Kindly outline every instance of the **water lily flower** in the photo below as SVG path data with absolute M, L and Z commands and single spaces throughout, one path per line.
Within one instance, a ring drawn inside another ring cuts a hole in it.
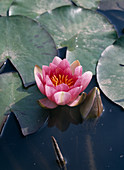
M 55 108 L 59 105 L 63 105 L 74 106 L 78 104 L 76 103 L 80 103 L 81 95 L 79 95 L 80 93 L 84 91 L 84 90 L 88 85 L 92 78 L 92 72 L 89 71 L 85 72 L 82 76 L 82 67 L 77 59 L 76 61 L 75 61 L 70 65 L 67 59 L 63 59 L 63 60 L 56 56 L 51 63 L 47 66 L 43 65 L 42 68 L 42 69 L 37 65 L 35 66 L 34 71 L 34 72 L 36 83 L 41 93 L 45 95 L 48 98 L 44 98 L 39 100 L 39 104 L 43 107 L 50 108 Z

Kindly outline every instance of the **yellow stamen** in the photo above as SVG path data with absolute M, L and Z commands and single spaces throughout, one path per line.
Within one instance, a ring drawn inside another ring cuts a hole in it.
M 68 86 L 70 86 L 75 82 L 71 81 L 72 82 L 68 83 Z
M 68 80 L 68 83 L 72 81 L 72 78 Z
M 64 82 L 64 77 L 66 76 L 62 75 L 62 82 Z
M 61 80 L 61 76 L 62 77 L 59 73 L 59 80 Z
M 51 80 L 54 86 L 56 86 L 63 83 L 68 85 L 69 87 L 73 85 L 74 83 L 73 78 L 69 79 L 68 80 L 68 75 L 64 76 L 66 75 L 63 75 L 59 74 L 58 76 L 54 75 L 51 77 Z
M 67 84 L 68 79 L 68 75 L 66 75 L 65 80 L 65 84 Z
M 57 82 L 58 80 L 58 79 L 54 74 L 54 78 Z

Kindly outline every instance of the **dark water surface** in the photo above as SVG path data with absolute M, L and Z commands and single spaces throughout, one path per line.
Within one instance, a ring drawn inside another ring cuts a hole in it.
M 67 129 L 63 132 L 55 126 L 51 127 L 46 126 L 38 131 L 38 132 L 32 135 L 25 137 L 22 136 L 18 123 L 13 114 L 11 114 L 3 133 L 0 139 L 0 153 L 1 170 L 34 170 L 50 170 L 59 169 L 55 159 L 54 151 L 52 145 L 51 140 L 51 136 L 55 137 L 67 162 L 67 169 L 74 170 L 103 170 L 107 169 L 114 170 L 124 170 L 124 111 L 118 106 L 114 104 L 102 94 L 102 99 L 104 106 L 104 111 L 101 117 L 97 120 L 88 121 L 77 125 L 70 123 Z M 92 81 L 88 87 L 87 92 L 93 87 L 97 85 L 96 81 L 94 76 Z

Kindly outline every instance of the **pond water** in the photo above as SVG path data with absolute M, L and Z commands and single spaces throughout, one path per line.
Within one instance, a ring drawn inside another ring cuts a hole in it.
M 53 148 L 51 140 L 51 136 L 55 137 L 66 161 L 67 161 L 67 169 L 76 170 L 74 169 L 84 170 L 103 170 L 107 169 L 114 170 L 124 170 L 124 137 L 123 133 L 124 125 L 124 111 L 118 106 L 114 104 L 102 94 L 101 95 L 104 107 L 103 115 L 98 119 L 90 120 L 82 123 L 76 124 L 71 123 L 67 126 L 66 130 L 61 131 L 59 126 L 48 127 L 47 123 L 35 134 L 24 137 L 22 135 L 17 121 L 12 113 L 7 123 L 1 138 L 0 139 L 0 152 L 1 150 L 0 158 L 1 162 L 2 170 L 8 170 L 12 169 L 25 170 L 29 169 L 31 170 L 35 169 L 38 170 L 43 169 L 41 170 L 59 169 L 58 165 L 57 165 Z M 86 91 L 88 91 L 95 86 L 98 86 L 94 76 L 92 80 Z

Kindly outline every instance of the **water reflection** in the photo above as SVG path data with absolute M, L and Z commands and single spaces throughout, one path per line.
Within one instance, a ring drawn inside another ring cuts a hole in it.
M 50 112 L 48 122 L 48 127 L 51 127 L 56 126 L 59 130 L 63 131 L 67 130 L 70 124 L 71 123 L 77 125 L 83 122 L 83 120 L 80 113 L 80 106 L 74 107 L 73 108 L 66 106 L 58 106 L 58 107 L 52 110 L 50 110 Z
M 88 155 L 89 161 L 89 169 L 92 170 L 97 170 L 95 160 L 93 151 L 92 140 L 90 135 L 86 135 L 86 142 Z
M 71 123 L 77 125 L 83 123 L 84 120 L 91 119 L 91 118 L 93 119 L 97 118 L 102 115 L 101 114 L 103 110 L 103 106 L 101 98 L 99 89 L 96 87 L 94 87 L 89 93 L 86 97 L 81 104 L 75 107 L 70 107 L 66 105 L 64 106 L 58 106 L 57 108 L 53 109 L 50 110 L 48 121 L 48 127 L 51 127 L 56 126 L 59 130 L 63 131 L 67 130 L 70 124 Z

